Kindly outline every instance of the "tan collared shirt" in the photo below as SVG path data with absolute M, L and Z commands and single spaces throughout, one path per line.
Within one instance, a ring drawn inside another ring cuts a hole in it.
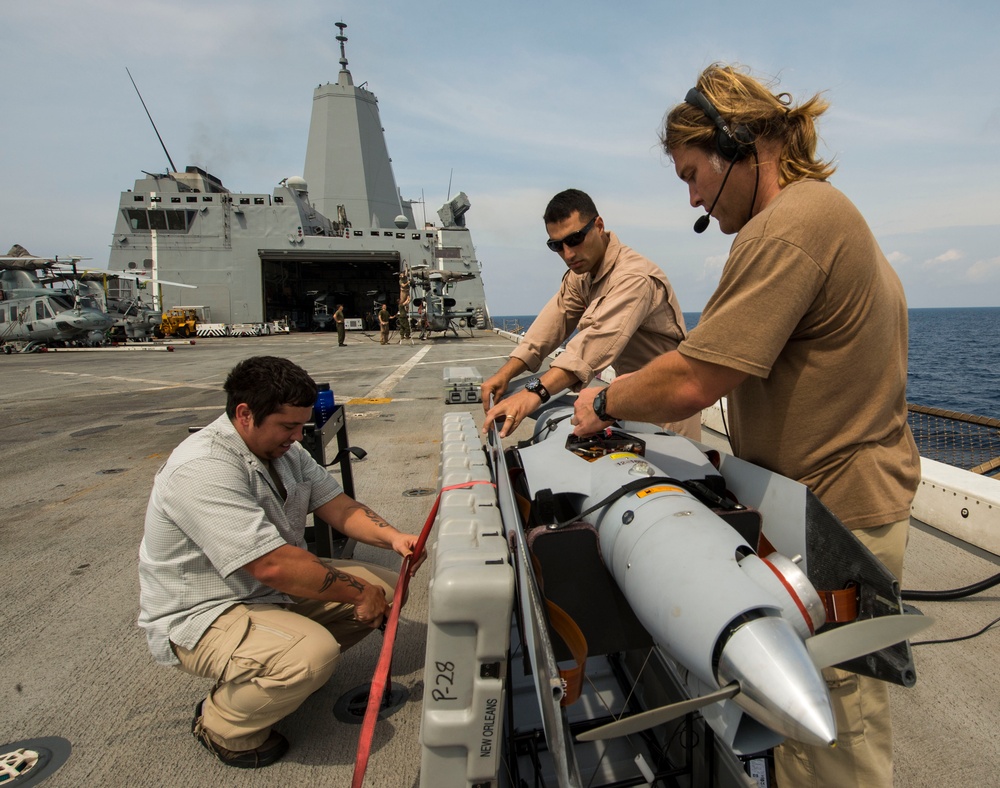
M 519 359 L 532 371 L 538 370 L 544 357 L 553 351 L 576 330 L 564 349 L 549 365 L 570 372 L 585 386 L 604 369 L 613 365 L 616 373 L 622 374 L 636 371 L 658 356 L 675 349 L 687 334 L 679 302 L 664 272 L 645 257 L 621 243 L 613 232 L 608 232 L 609 242 L 603 259 L 592 276 L 567 271 L 558 292 L 544 307 L 510 357 Z M 700 414 L 682 422 L 666 427 L 691 437 L 700 437 Z

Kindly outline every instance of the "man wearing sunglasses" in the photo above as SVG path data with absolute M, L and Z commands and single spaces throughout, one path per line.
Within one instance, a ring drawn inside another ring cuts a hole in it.
M 667 277 L 659 267 L 620 242 L 614 233 L 607 231 L 592 199 L 579 189 L 567 189 L 551 199 L 543 216 L 550 250 L 560 255 L 568 270 L 556 295 L 547 303 L 501 369 L 481 385 L 487 426 L 497 419 L 505 419 L 499 434 L 504 438 L 538 407 L 563 389 L 586 387 L 599 372 L 612 365 L 619 374 L 635 371 L 659 355 L 675 348 L 687 336 L 680 306 Z M 489 407 L 490 395 L 501 398 L 513 378 L 527 370 L 538 371 L 544 358 L 572 335 L 576 333 L 542 376 L 531 379 L 524 388 Z M 696 439 L 700 437 L 700 413 L 681 421 L 665 424 L 666 428 Z

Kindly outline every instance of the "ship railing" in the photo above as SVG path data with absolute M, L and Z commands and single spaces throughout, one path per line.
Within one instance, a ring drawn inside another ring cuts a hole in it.
M 1000 419 L 966 414 L 954 411 L 924 406 L 910 403 L 908 407 L 908 420 L 921 456 L 975 473 L 986 476 L 993 476 L 1000 472 Z

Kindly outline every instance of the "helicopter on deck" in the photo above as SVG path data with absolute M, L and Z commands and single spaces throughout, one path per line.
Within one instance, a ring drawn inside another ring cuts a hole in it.
M 106 332 L 114 322 L 103 310 L 93 295 L 77 287 L 61 290 L 45 286 L 46 282 L 38 275 L 38 271 L 49 271 L 62 264 L 76 265 L 83 258 L 75 257 L 62 259 L 34 257 L 21 247 L 15 245 L 9 255 L 0 257 L 0 344 L 8 354 L 20 343 L 24 352 L 55 344 L 73 344 L 98 345 L 106 343 Z
M 457 308 L 456 299 L 450 296 L 449 292 L 454 283 L 477 278 L 474 273 L 430 268 L 428 265 L 412 266 L 408 271 L 414 292 L 411 305 L 418 309 L 424 307 L 421 319 L 425 320 L 429 331 L 446 331 L 451 330 L 457 335 L 456 325 L 466 329 L 474 327 L 478 319 L 475 309 L 470 306 L 465 309 Z
M 109 340 L 117 342 L 150 340 L 154 337 L 162 337 L 164 310 L 160 307 L 159 288 L 164 285 L 196 289 L 193 285 L 153 278 L 136 273 L 90 268 L 80 271 L 74 262 L 71 269 L 55 267 L 39 279 L 43 283 L 68 282 L 88 303 L 104 311 L 113 322 L 107 333 Z M 145 297 L 142 290 L 150 293 Z

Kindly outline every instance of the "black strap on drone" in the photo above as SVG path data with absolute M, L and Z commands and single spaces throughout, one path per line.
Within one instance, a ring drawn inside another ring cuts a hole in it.
M 683 484 L 677 480 L 670 477 L 660 477 L 654 476 L 628 482 L 594 505 L 566 520 L 549 524 L 544 527 L 550 530 L 557 530 L 580 520 L 597 510 L 602 508 L 629 494 L 646 488 L 654 484 L 661 484 L 665 483 L 674 485 L 684 488 Z

